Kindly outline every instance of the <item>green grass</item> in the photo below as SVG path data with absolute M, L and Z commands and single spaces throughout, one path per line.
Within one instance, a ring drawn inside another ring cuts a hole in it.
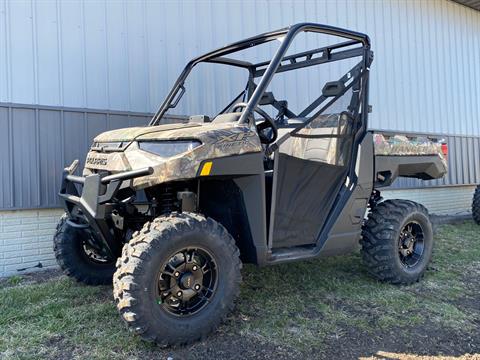
M 220 329 L 220 334 L 234 334 L 274 345 L 280 344 L 302 352 L 314 346 L 321 349 L 323 343 L 352 331 L 375 337 L 381 330 L 396 330 L 400 336 L 413 326 L 427 326 L 457 333 L 462 332 L 480 332 L 480 308 L 469 306 L 470 300 L 475 301 L 480 280 L 480 228 L 471 222 L 458 225 L 446 225 L 439 228 L 433 262 L 424 279 L 419 283 L 404 288 L 376 282 L 366 272 L 358 255 L 322 259 L 259 269 L 253 266 L 245 266 L 242 291 L 235 311 Z M 112 300 L 110 287 L 89 287 L 78 284 L 63 276 L 37 283 L 29 283 L 25 278 L 16 276 L 0 284 L 0 358 L 28 359 L 37 358 L 55 358 L 63 354 L 76 358 L 133 358 L 156 354 L 158 349 L 130 334 L 121 323 Z

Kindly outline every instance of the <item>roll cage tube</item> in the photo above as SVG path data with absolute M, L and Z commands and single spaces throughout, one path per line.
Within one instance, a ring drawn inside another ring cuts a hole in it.
M 336 27 L 313 23 L 299 23 L 283 29 L 265 33 L 240 41 L 231 44 L 215 50 L 189 61 L 159 109 L 148 125 L 157 125 L 163 116 L 169 108 L 173 107 L 172 102 L 179 102 L 177 96 L 180 90 L 184 88 L 185 81 L 194 66 L 201 62 L 217 63 L 245 68 L 250 72 L 250 79 L 263 75 L 259 83 L 254 90 L 239 120 L 239 123 L 248 123 L 250 115 L 259 102 L 275 73 L 277 72 L 282 61 L 288 58 L 318 52 L 325 49 L 329 50 L 341 46 L 347 46 L 359 43 L 363 45 L 363 52 L 364 68 L 368 70 L 370 54 L 370 42 L 369 37 L 365 34 Z M 297 54 L 284 58 L 287 51 L 296 36 L 300 32 L 314 32 L 346 38 L 353 41 L 308 52 Z M 257 64 L 253 64 L 249 62 L 223 57 L 226 55 L 255 46 L 278 39 L 283 37 L 282 42 L 270 62 L 264 62 Z M 267 69 L 257 70 L 258 67 L 268 65 Z M 311 62 L 311 64 L 306 66 L 316 65 L 322 62 Z

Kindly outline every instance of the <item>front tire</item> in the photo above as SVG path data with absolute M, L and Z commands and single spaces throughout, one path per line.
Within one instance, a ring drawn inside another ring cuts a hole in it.
M 145 340 L 166 346 L 187 344 L 203 338 L 215 329 L 226 315 L 232 310 L 234 301 L 239 292 L 239 285 L 241 281 L 239 251 L 233 239 L 223 226 L 211 219 L 195 214 L 185 213 L 160 217 L 148 223 L 124 246 L 121 257 L 117 262 L 117 270 L 114 276 L 114 297 L 122 318 L 130 330 L 139 335 Z
M 473 218 L 476 223 L 480 225 L 480 185 L 478 185 L 475 191 L 472 204 L 472 212 Z
M 68 216 L 64 214 L 57 225 L 56 232 L 54 236 L 54 253 L 58 264 L 66 275 L 73 278 L 77 281 L 90 285 L 107 285 L 112 283 L 112 279 L 115 268 L 115 259 L 107 259 L 100 256 L 90 247 L 86 241 L 88 237 L 92 236 L 87 230 L 74 228 L 67 222 Z
M 400 200 L 387 200 L 377 205 L 369 215 L 368 219 L 363 228 L 361 243 L 362 247 L 361 252 L 363 260 L 369 272 L 379 280 L 395 284 L 410 284 L 418 281 L 424 274 L 431 259 L 433 248 L 433 232 L 427 209 L 421 205 L 412 201 Z

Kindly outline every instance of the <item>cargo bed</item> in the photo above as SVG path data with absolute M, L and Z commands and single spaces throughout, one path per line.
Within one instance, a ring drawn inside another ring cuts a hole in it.
M 441 178 L 447 173 L 447 163 L 446 158 L 447 152 L 447 148 L 444 140 L 429 136 L 417 135 L 401 135 L 389 133 L 375 132 L 374 134 L 375 188 L 390 186 L 397 177 L 401 177 L 416 178 L 424 180 L 429 180 Z

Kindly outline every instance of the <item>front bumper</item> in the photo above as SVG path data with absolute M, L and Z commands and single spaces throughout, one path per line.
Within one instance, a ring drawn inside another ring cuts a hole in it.
M 89 227 L 95 234 L 97 239 L 101 240 L 101 247 L 107 255 L 117 256 L 121 249 L 121 244 L 117 241 L 115 241 L 113 229 L 108 225 L 107 216 L 111 208 L 111 201 L 124 182 L 140 177 L 153 174 L 153 168 L 149 167 L 136 170 L 127 171 L 111 175 L 99 174 L 93 174 L 85 177 L 74 175 L 79 163 L 76 159 L 70 166 L 64 169 L 59 195 L 63 202 L 65 210 L 69 216 L 69 224 L 74 227 L 81 228 Z M 79 217 L 83 217 L 86 222 L 75 222 Z

